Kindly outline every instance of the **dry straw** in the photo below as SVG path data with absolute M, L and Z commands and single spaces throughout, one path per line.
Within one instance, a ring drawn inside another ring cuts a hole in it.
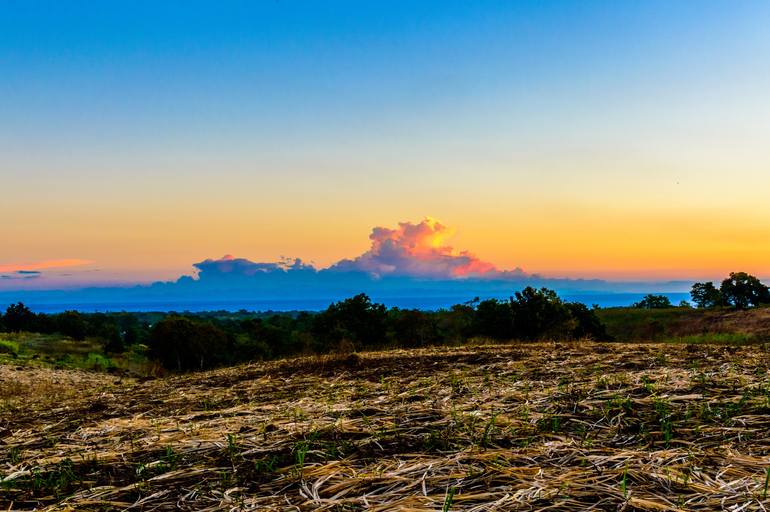
M 94 374 L 4 368 L 0 374 L 3 386 L 17 385 L 0 400 L 0 507 L 7 509 L 88 510 L 402 510 L 406 511 L 571 510 L 764 510 L 767 505 L 770 444 L 768 353 L 761 347 L 539 343 L 451 349 L 443 348 L 302 359 L 251 365 L 142 383 Z

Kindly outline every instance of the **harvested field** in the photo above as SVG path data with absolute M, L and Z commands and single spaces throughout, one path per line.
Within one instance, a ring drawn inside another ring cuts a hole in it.
M 577 344 L 551 343 L 383 352 L 256 364 L 179 377 L 138 382 L 85 373 L 33 370 L 6 367 L 0 374 L 3 387 L 23 383 L 0 398 L 0 509 L 93 510 L 549 510 L 766 510 L 770 471 L 770 352 L 763 346 Z M 45 401 L 39 394 L 55 386 L 62 399 Z

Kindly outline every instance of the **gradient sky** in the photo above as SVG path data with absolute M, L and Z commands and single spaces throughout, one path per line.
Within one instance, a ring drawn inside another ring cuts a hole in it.
M 68 261 L 47 277 L 57 284 L 170 279 L 191 271 L 191 263 L 228 253 L 262 262 L 295 255 L 324 266 L 365 252 L 371 228 L 434 217 L 457 230 L 451 243 L 503 268 L 518 267 L 545 275 L 620 279 L 717 278 L 734 269 L 770 275 L 770 2 L 750 1 L 315 2 L 101 2 L 6 0 L 0 6 L 0 268 L 33 270 Z M 28 286 L 21 278 L 0 286 Z

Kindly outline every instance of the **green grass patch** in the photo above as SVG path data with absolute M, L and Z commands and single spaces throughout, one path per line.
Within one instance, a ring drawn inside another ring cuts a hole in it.
M 597 315 L 604 324 L 609 335 L 617 342 L 657 342 L 668 343 L 742 345 L 767 341 L 770 337 L 770 317 L 766 308 L 756 308 L 742 311 L 727 308 L 701 309 L 676 307 L 663 309 L 609 308 L 596 310 Z
M 636 308 L 606 308 L 597 310 L 597 316 L 606 327 L 608 334 L 618 341 L 661 341 L 675 336 L 690 323 L 702 316 L 705 311 L 689 308 L 644 309 Z
M 689 344 L 713 344 L 736 345 L 742 345 L 754 343 L 759 341 L 755 336 L 745 333 L 704 333 L 706 334 L 688 335 L 668 338 L 661 341 L 666 343 Z
M 84 368 L 99 371 L 107 371 L 105 370 L 116 368 L 115 364 L 110 358 L 98 353 L 89 353 L 86 358 L 84 362 Z
M 103 372 L 124 371 L 134 375 L 155 375 L 159 369 L 149 360 L 147 346 L 138 344 L 132 345 L 125 353 L 106 356 L 103 351 L 102 342 L 92 339 L 78 341 L 63 336 L 23 332 L 21 333 L 4 333 L 0 335 L 0 364 L 10 364 L 18 366 L 85 370 Z
M 20 351 L 20 347 L 18 343 L 8 340 L 0 339 L 0 354 L 9 354 L 13 356 L 18 356 Z

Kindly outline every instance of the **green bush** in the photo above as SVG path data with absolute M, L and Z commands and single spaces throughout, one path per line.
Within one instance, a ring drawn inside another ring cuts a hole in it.
M 104 371 L 115 367 L 115 365 L 111 359 L 100 354 L 96 353 L 89 353 L 85 361 L 84 366 L 89 369 L 100 371 Z
M 4 340 L 0 339 L 0 354 L 10 354 L 15 356 L 19 354 L 20 348 L 19 344 L 8 340 Z

